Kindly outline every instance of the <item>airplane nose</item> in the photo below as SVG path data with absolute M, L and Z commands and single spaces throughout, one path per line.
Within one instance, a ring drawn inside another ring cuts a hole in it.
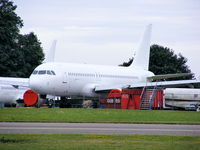
M 40 75 L 42 76 L 32 75 L 31 74 L 29 81 L 29 85 L 31 89 L 32 90 L 39 94 L 45 95 L 46 94 L 50 94 L 51 92 L 51 88 L 49 86 L 49 79 L 45 76 Z
M 40 84 L 41 86 L 41 82 L 36 76 L 32 76 L 32 74 L 29 79 L 29 85 L 32 90 L 36 92 L 40 93 L 40 88 L 41 90 Z

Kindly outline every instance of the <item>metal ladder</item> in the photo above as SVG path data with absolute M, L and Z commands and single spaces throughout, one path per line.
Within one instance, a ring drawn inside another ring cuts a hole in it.
M 158 90 L 156 86 L 152 89 L 153 88 L 149 88 L 151 89 L 144 87 L 142 92 L 141 97 L 140 109 L 143 110 L 147 110 L 152 109 L 152 106 L 154 102 L 154 98 L 156 97 L 157 91 Z

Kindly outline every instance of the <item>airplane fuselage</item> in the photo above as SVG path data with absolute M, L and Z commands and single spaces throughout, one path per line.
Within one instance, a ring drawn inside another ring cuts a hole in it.
M 23 95 L 26 90 L 27 90 L 27 88 L 19 87 L 21 88 L 16 88 L 10 85 L 5 85 L 1 84 L 0 87 L 0 103 L 11 104 L 16 104 L 17 102 L 18 101 L 16 100 L 23 99 Z
M 58 96 L 85 96 L 94 97 L 98 96 L 99 89 L 104 90 L 109 90 L 118 88 L 123 88 L 124 86 L 133 85 L 137 83 L 144 83 L 147 81 L 147 77 L 153 76 L 154 74 L 148 70 L 149 66 L 150 43 L 151 31 L 151 25 L 148 25 L 145 30 L 135 54 L 133 63 L 129 67 L 109 66 L 95 65 L 83 64 L 61 63 L 54 63 L 56 62 L 42 64 L 35 69 L 33 73 L 30 77 L 30 88 L 36 92 L 40 94 L 46 94 Z
M 30 85 L 31 89 L 40 94 L 48 94 L 58 96 L 72 96 L 74 95 L 94 97 L 98 95 L 94 92 L 95 87 L 99 86 L 99 85 L 103 86 L 122 85 L 128 85 L 141 82 L 146 82 L 146 77 L 154 75 L 152 72 L 143 70 L 139 68 L 129 67 L 119 67 L 111 66 L 93 65 L 83 64 L 61 63 L 46 63 L 37 67 L 33 73 L 30 77 Z

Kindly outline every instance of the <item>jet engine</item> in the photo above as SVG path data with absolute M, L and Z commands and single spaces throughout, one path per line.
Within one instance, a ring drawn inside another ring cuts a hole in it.
M 30 89 L 26 91 L 23 96 L 24 104 L 29 105 L 27 106 L 31 106 L 36 105 L 39 99 L 39 97 L 37 93 L 32 90 L 30 90 Z

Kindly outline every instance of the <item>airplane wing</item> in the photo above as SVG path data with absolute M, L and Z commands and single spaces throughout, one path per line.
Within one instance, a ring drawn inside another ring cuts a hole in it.
M 147 77 L 148 81 L 162 80 L 162 79 L 166 80 L 164 79 L 175 78 L 180 77 L 184 77 L 192 75 L 191 73 L 180 73 L 176 74 L 168 74 L 160 75 L 156 75 L 149 77 Z
M 95 91 L 96 92 L 106 91 L 114 89 L 118 89 L 131 88 L 137 88 L 148 87 L 152 87 L 156 86 L 158 87 L 162 86 L 160 87 L 178 87 L 189 86 L 193 86 L 195 84 L 200 84 L 200 80 L 178 80 L 174 81 L 169 81 L 153 82 L 140 82 L 133 84 L 127 85 L 129 84 L 125 85 L 124 84 L 118 85 L 114 85 L 108 86 L 104 85 L 100 86 L 96 86 Z
M 145 87 L 143 86 L 150 87 L 155 87 L 153 86 L 161 87 L 159 86 L 166 87 L 175 87 L 190 86 L 195 84 L 199 84 L 200 82 L 200 80 L 177 80 L 175 81 L 168 81 L 152 82 L 140 83 L 132 85 L 130 85 L 130 88 Z
M 23 87 L 29 87 L 29 78 L 21 78 L 7 77 L 0 77 L 0 84 L 7 85 L 11 85 L 16 88 L 20 87 L 18 86 Z
M 131 86 L 129 85 L 120 84 L 116 85 L 100 85 L 96 86 L 94 90 L 95 92 L 99 92 L 108 91 L 114 89 L 123 89 L 128 88 Z

